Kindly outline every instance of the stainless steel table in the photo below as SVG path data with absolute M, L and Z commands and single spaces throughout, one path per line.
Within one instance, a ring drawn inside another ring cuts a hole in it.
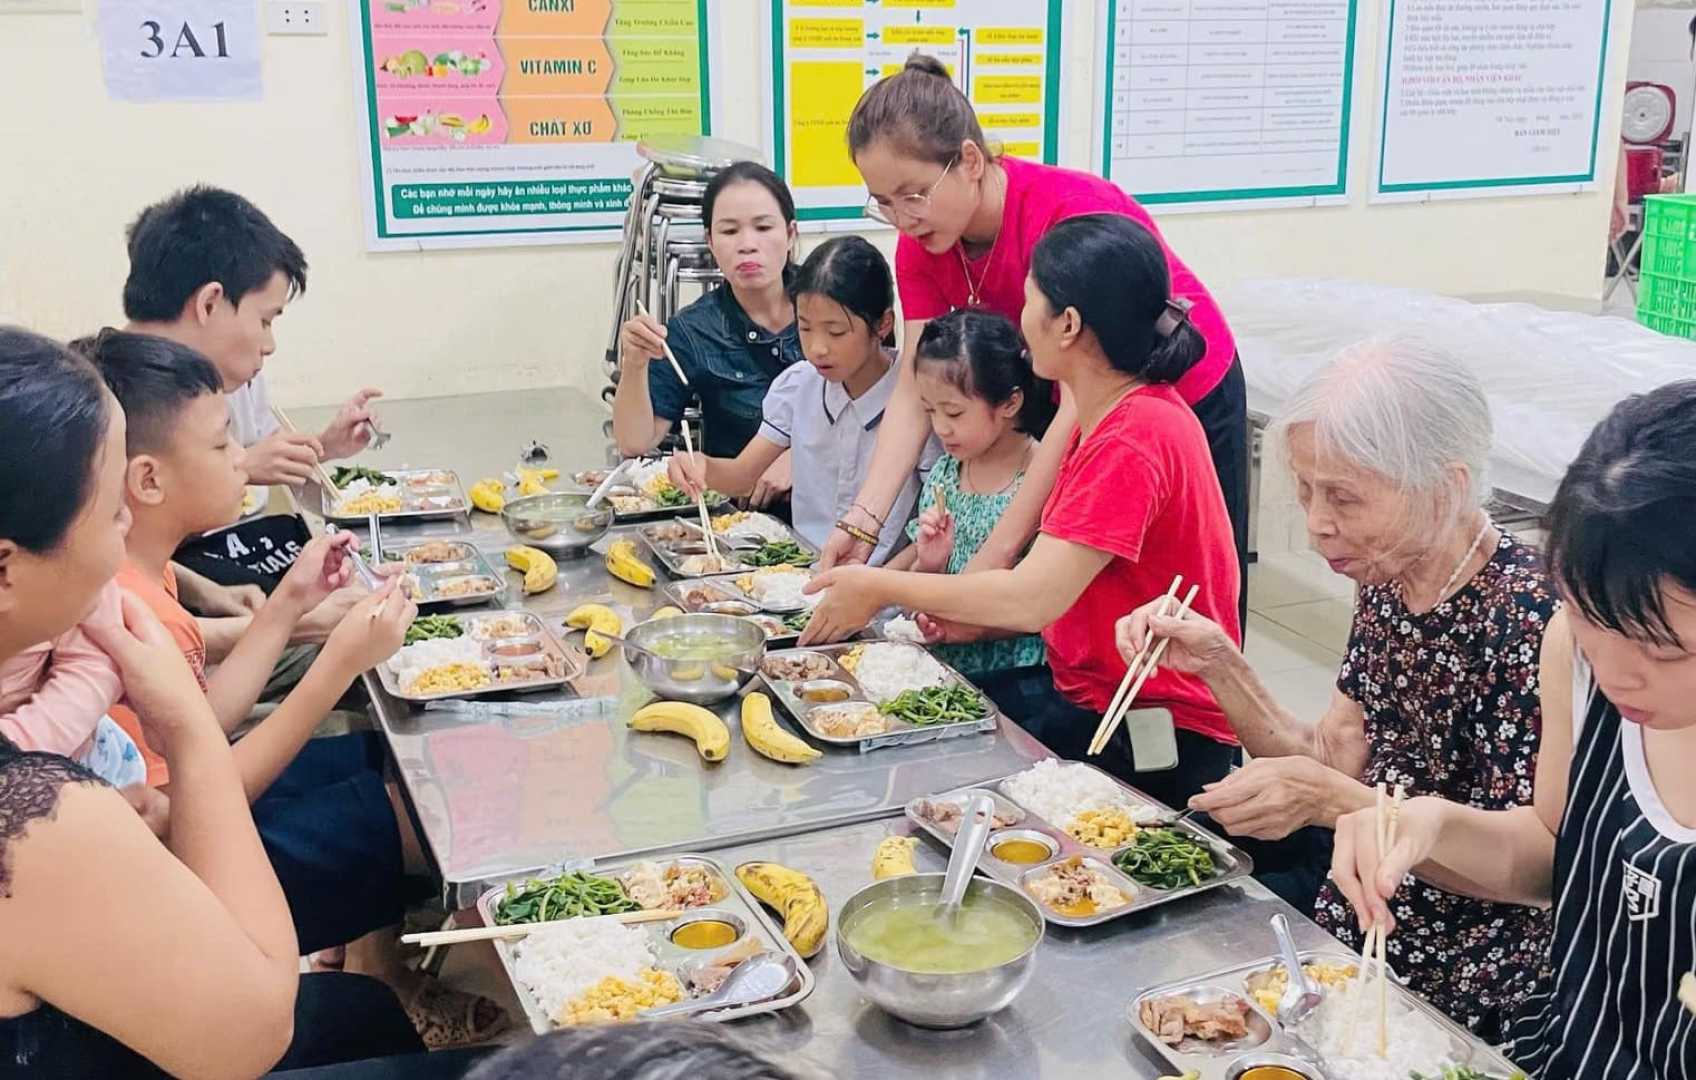
M 649 697 L 615 654 L 596 662 L 578 686 L 580 694 L 610 698 L 605 714 L 566 719 L 550 713 L 482 720 L 422 709 L 388 696 L 370 673 L 364 678 L 419 826 L 451 901 L 470 903 L 486 882 L 569 861 L 738 843 L 884 815 L 917 796 L 1012 772 L 1047 754 L 1042 746 L 1009 722 L 993 733 L 864 754 L 825 747 L 824 756 L 805 768 L 776 764 L 753 753 L 736 733 L 737 699 L 720 708 L 733 730 L 732 751 L 725 761 L 708 765 L 682 736 L 628 731 L 627 717 Z M 601 437 L 562 439 L 537 415 L 535 395 L 494 394 L 478 398 L 406 402 L 383 409 L 383 422 L 394 437 L 385 452 L 360 458 L 375 467 L 424 466 L 456 468 L 466 484 L 511 467 L 524 440 L 536 436 L 552 443 L 554 462 L 566 473 L 596 461 Z M 509 606 L 524 606 L 560 629 L 562 615 L 582 602 L 607 602 L 628 619 L 642 617 L 665 600 L 659 591 L 633 588 L 609 576 L 598 555 L 561 562 L 558 585 L 534 597 L 522 597 L 517 572 L 508 571 Z M 498 566 L 510 539 L 496 516 L 473 514 L 469 518 L 384 529 L 388 540 L 453 534 L 476 543 Z M 538 693 L 529 700 L 558 701 L 571 695 Z M 323 417 L 302 411 L 302 423 L 315 426 Z
M 814 876 L 832 910 L 831 939 L 811 964 L 818 985 L 806 1002 L 785 1012 L 738 1021 L 735 1026 L 780 1060 L 800 1055 L 840 1077 L 923 1076 L 928 1078 L 977 1077 L 1009 1080 L 1028 1078 L 1156 1077 L 1170 1071 L 1142 1047 L 1127 1018 L 1127 1004 L 1138 989 L 1276 952 L 1267 921 L 1278 911 L 1290 918 L 1300 948 L 1333 944 L 1335 940 L 1251 879 L 1087 930 L 1048 927 L 1032 982 L 1009 1009 L 971 1028 L 948 1032 L 919 1029 L 888 1016 L 862 997 L 835 950 L 836 915 L 851 894 L 869 882 L 872 851 L 884 835 L 915 833 L 901 816 L 713 851 L 728 866 L 755 859 L 781 862 Z M 945 869 L 946 851 L 923 833 L 916 860 L 921 871 Z

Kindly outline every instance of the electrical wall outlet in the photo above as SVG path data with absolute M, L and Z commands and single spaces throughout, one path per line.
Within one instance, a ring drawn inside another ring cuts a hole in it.
M 272 35 L 319 36 L 329 34 L 327 0 L 266 0 L 265 4 L 267 32 Z

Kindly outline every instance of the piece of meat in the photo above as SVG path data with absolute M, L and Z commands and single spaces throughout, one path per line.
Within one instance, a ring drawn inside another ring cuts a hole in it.
M 1185 1009 L 1184 1022 L 1185 1030 L 1196 1037 L 1209 1041 L 1233 1040 L 1247 1036 L 1246 1020 L 1247 1004 L 1238 998 L 1226 1001 L 1207 1003 L 1188 1002 Z

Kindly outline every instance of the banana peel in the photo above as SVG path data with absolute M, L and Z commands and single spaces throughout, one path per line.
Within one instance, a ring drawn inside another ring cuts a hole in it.
M 655 574 L 653 569 L 637 557 L 634 540 L 622 539 L 610 544 L 605 559 L 606 570 L 620 580 L 639 588 L 650 588 L 654 584 Z
M 702 758 L 710 762 L 722 761 L 728 754 L 730 739 L 728 727 L 717 715 L 700 706 L 683 702 L 663 701 L 650 704 L 637 711 L 629 720 L 632 730 L 648 732 L 666 732 L 684 735 L 693 739 Z
M 822 891 L 807 874 L 779 864 L 766 862 L 750 862 L 738 866 L 735 871 L 737 878 L 751 894 L 784 917 L 784 936 L 803 958 L 811 958 L 821 950 L 829 924 L 829 909 Z
M 666 605 L 657 609 L 649 616 L 647 621 L 651 621 L 671 618 L 683 615 L 684 611 L 680 608 L 670 605 Z
M 602 632 L 621 636 L 623 632 L 622 618 L 608 606 L 597 604 L 584 604 L 574 609 L 566 618 L 566 626 L 585 630 L 585 648 L 591 657 L 596 659 L 606 656 L 613 644 L 601 635 Z
M 552 468 L 537 468 L 521 466 L 515 469 L 515 475 L 517 479 L 517 490 L 521 496 L 532 496 L 550 493 L 546 482 L 555 479 L 559 476 L 559 470 Z
M 886 878 L 916 874 L 914 852 L 918 843 L 917 838 L 909 836 L 890 836 L 884 838 L 875 849 L 872 864 L 872 875 L 875 880 L 882 880 Z
M 775 721 L 769 697 L 755 690 L 744 697 L 741 707 L 741 728 L 744 739 L 753 750 L 771 760 L 788 764 L 805 765 L 822 756 L 821 751 L 783 728 Z
M 468 493 L 474 508 L 487 513 L 499 514 L 505 507 L 505 485 L 501 480 L 493 478 L 485 478 L 473 484 Z
M 557 580 L 558 570 L 556 562 L 547 553 L 532 547 L 517 545 L 507 549 L 506 558 L 508 565 L 524 574 L 523 588 L 526 595 L 543 592 L 553 587 Z

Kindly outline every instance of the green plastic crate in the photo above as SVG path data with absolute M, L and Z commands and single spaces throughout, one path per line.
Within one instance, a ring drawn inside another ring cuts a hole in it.
M 1651 195 L 1645 199 L 1643 239 L 1639 262 L 1640 274 L 1637 309 L 1640 322 L 1663 333 L 1686 338 L 1696 338 L 1696 195 Z

